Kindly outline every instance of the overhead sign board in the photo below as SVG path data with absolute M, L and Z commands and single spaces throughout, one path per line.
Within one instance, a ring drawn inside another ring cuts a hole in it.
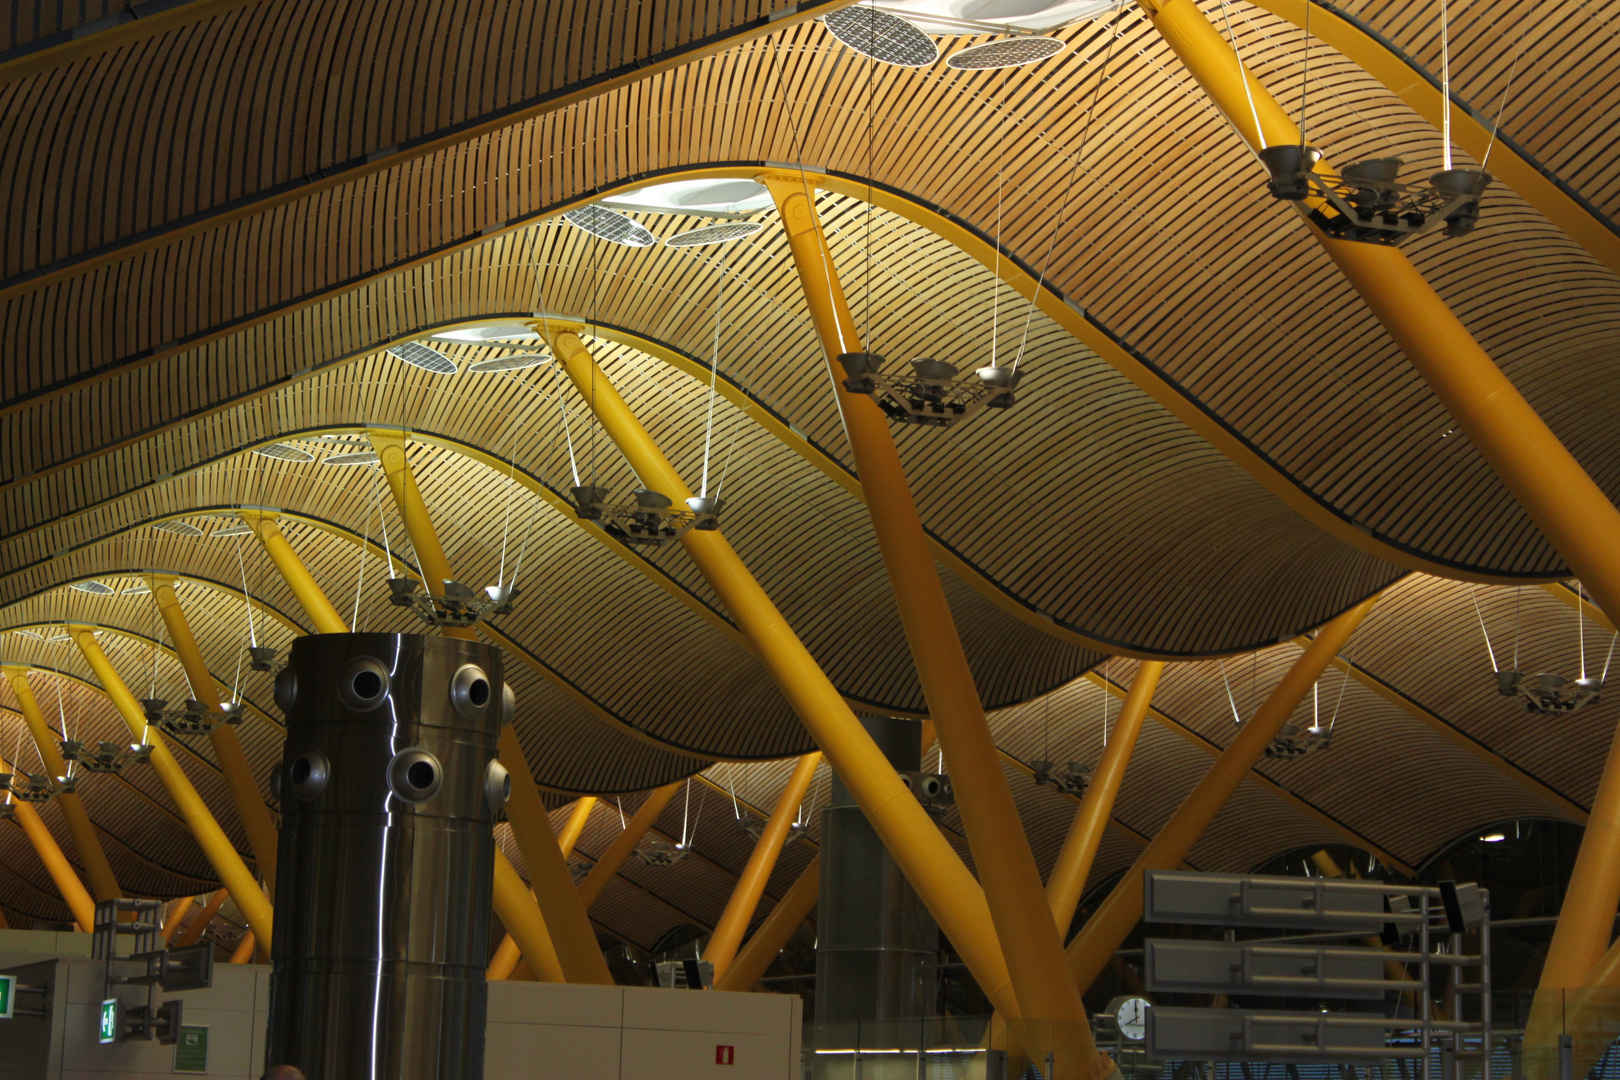
M 1407 984 L 1386 980 L 1383 959 L 1372 950 L 1310 945 L 1284 945 L 1149 938 L 1145 943 L 1145 977 L 1148 990 L 1155 993 L 1248 994 L 1382 1000 L 1387 991 Z
M 1156 1007 L 1148 1011 L 1145 1044 L 1147 1056 L 1154 1060 L 1313 1062 L 1410 1056 L 1385 1045 L 1384 1021 L 1377 1015 L 1270 1012 L 1265 1013 L 1246 1010 Z
M 1170 871 L 1149 871 L 1144 878 L 1144 921 L 1234 927 L 1258 927 L 1306 930 L 1361 930 L 1379 934 L 1386 922 L 1416 922 L 1416 916 L 1386 914 L 1385 902 L 1388 886 L 1369 882 Z

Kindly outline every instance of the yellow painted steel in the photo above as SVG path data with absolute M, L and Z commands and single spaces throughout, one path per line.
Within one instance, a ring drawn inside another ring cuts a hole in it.
M 1189 854 L 1209 825 L 1262 756 L 1283 725 L 1376 602 L 1375 595 L 1325 624 L 1249 721 L 1240 730 L 1070 944 L 1068 954 L 1076 985 L 1089 988 L 1142 916 L 1143 876 L 1148 869 L 1173 869 Z
M 765 826 L 720 918 L 717 922 L 702 956 L 712 963 L 715 978 L 720 979 L 733 960 L 788 835 L 790 827 L 808 791 L 821 759 L 819 751 L 800 758 Z
M 249 526 L 310 619 L 317 633 L 344 633 L 349 631 L 349 625 L 343 620 L 280 531 L 273 513 L 250 509 L 239 510 L 240 517 Z
M 747 991 L 753 989 L 771 963 L 816 905 L 819 893 L 819 853 L 809 863 L 727 968 L 724 974 L 715 976 L 714 990 L 722 991 Z
M 1144 661 L 1139 666 L 1117 721 L 1109 735 L 1108 745 L 1101 757 L 1047 883 L 1047 897 L 1058 933 L 1067 935 L 1128 764 L 1164 666 L 1161 661 Z
M 426 580 L 422 583 L 429 591 L 442 593 L 445 581 L 453 579 L 453 574 L 409 464 L 404 432 L 386 429 L 368 429 L 367 434 L 377 452 L 397 508 L 400 513 Z M 476 640 L 476 634 L 471 628 L 440 627 L 441 635 L 468 640 Z
M 1392 246 L 1333 239 L 1311 226 L 1318 240 L 1493 470 L 1604 610 L 1620 610 L 1620 513 L 1404 254 Z M 1620 896 L 1620 743 L 1617 739 L 1607 760 L 1540 979 L 1541 988 L 1579 987 L 1607 946 Z M 1193 0 L 1137 0 L 1165 40 L 1251 147 L 1298 141 L 1297 124 L 1246 71 Z
M 227 890 L 219 889 L 214 891 L 203 905 L 202 909 L 188 926 L 179 932 L 174 942 L 175 947 L 186 947 L 197 943 L 202 937 L 208 925 L 218 913 L 228 896 Z
M 720 531 L 691 530 L 681 542 L 857 802 L 866 817 L 991 1001 L 1012 1016 L 1020 1015 L 981 888 L 824 673 Z M 678 502 L 690 496 L 690 490 L 592 359 L 578 335 L 535 323 L 605 430 L 628 459 L 643 483 Z M 1051 923 L 1043 901 L 1041 922 Z
M 92 893 L 97 901 L 117 898 L 122 896 L 114 874 L 80 797 L 77 793 L 58 793 L 55 798 L 73 841 Z M 27 726 L 45 767 L 52 777 L 60 778 L 67 774 L 67 766 L 27 680 L 27 667 L 19 665 L 6 665 L 1 669 L 12 688 Z
M 503 852 L 497 851 L 495 863 L 493 905 L 503 923 L 515 939 L 522 954 L 541 981 L 566 982 L 560 961 L 535 899 Z
M 619 835 L 611 844 L 578 887 L 579 896 L 586 911 L 598 900 L 608 884 L 656 821 L 659 816 L 682 786 L 682 782 L 678 781 L 653 790 Z
M 256 936 L 250 929 L 240 941 L 229 960 L 230 964 L 247 964 L 253 962 L 256 949 Z
M 16 823 L 21 827 L 68 907 L 81 931 L 89 932 L 93 931 L 95 903 L 52 835 L 31 804 L 13 799 L 11 803 Z M 0 758 L 0 772 L 11 773 L 13 767 Z
M 596 796 L 582 796 L 576 800 L 564 828 L 557 836 L 557 844 L 565 861 L 570 856 L 577 841 L 588 821 L 591 812 L 598 800 Z M 486 979 L 497 981 L 511 978 L 521 958 L 520 950 L 511 934 L 507 933 L 495 951 L 486 973 Z
M 798 174 L 767 173 L 760 176 L 774 198 L 831 374 L 868 510 L 924 694 L 951 777 L 956 802 L 1021 1013 L 1034 1033 L 1048 1030 L 1060 1040 L 1053 1048 L 1061 1074 L 1082 1076 L 1105 1075 L 1114 1065 L 1096 1050 L 1080 993 L 1066 972 L 1062 939 L 1053 923 L 1041 879 L 996 750 L 886 415 L 870 396 L 846 392 L 838 354 L 863 351 L 815 209 L 814 193 Z M 1025 1046 L 1041 1057 L 1047 1047 Z
M 69 624 L 68 631 L 136 740 L 143 738 L 152 745 L 151 763 L 214 871 L 267 951 L 272 940 L 272 907 L 258 883 L 174 757 L 159 731 L 148 726 L 142 709 L 98 644 L 90 627 Z
M 609 985 L 615 984 L 596 941 L 596 937 L 532 777 L 522 746 L 512 725 L 502 728 L 499 745 L 500 760 L 512 777 L 511 793 L 506 812 L 530 875 L 534 894 L 567 982 Z
M 276 825 L 264 801 L 249 762 L 233 727 L 221 722 L 208 732 L 210 742 L 254 854 L 258 869 L 273 896 L 274 891 L 278 835 Z M 204 660 L 175 591 L 176 578 L 172 575 L 148 574 L 146 578 L 175 650 L 187 675 L 193 698 L 211 710 L 219 708 L 220 698 L 217 686 Z

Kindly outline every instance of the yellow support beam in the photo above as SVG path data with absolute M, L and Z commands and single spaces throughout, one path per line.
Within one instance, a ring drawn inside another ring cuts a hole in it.
M 274 895 L 278 832 L 270 812 L 263 799 L 249 762 L 233 727 L 220 722 L 208 732 L 208 737 L 247 836 L 259 871 Z M 176 593 L 174 575 L 148 574 L 146 580 L 187 676 L 193 698 L 210 710 L 217 710 L 221 704 L 218 688 L 196 642 Z
M 409 464 L 405 432 L 389 429 L 367 429 L 367 435 L 378 455 L 396 506 L 403 520 L 425 580 L 422 585 L 430 592 L 444 593 L 444 582 L 454 577 L 426 506 Z M 440 627 L 441 635 L 468 640 L 477 640 L 472 628 Z
M 93 931 L 95 903 L 33 806 L 10 796 L 14 819 L 30 842 L 83 933 Z M 0 772 L 11 773 L 14 768 L 0 757 Z
M 103 690 L 123 717 L 134 740 L 144 739 L 153 746 L 150 762 L 215 872 L 251 928 L 268 951 L 272 938 L 272 907 L 264 892 L 174 757 L 159 731 L 148 726 L 143 710 L 100 647 L 90 627 L 71 624 L 66 628 L 101 684 Z
M 179 932 L 174 943 L 175 947 L 186 947 L 197 943 L 202 937 L 208 925 L 218 913 L 228 896 L 227 889 L 217 889 L 210 895 L 190 925 Z
M 119 898 L 122 894 L 110 864 L 81 799 L 77 793 L 59 793 L 55 798 L 74 843 L 91 890 L 97 901 Z M 67 766 L 27 680 L 28 667 L 8 664 L 1 668 L 18 701 L 21 712 L 45 767 L 54 779 L 66 776 Z
M 1021 1016 L 982 889 L 862 726 L 844 700 L 720 531 L 693 530 L 680 539 L 683 547 L 713 589 L 886 846 L 992 1002 L 1012 1017 Z M 689 488 L 592 358 L 576 333 L 534 323 L 610 438 L 615 442 L 643 483 L 678 502 L 691 496 Z M 1041 897 L 1041 922 L 1050 924 L 1050 916 Z M 1066 1070 L 1082 1064 L 1064 1057 Z
M 1165 665 L 1160 661 L 1145 661 L 1140 664 L 1115 725 L 1047 882 L 1046 890 L 1054 921 L 1060 935 L 1066 935 L 1074 916 L 1134 748 Z
M 596 936 L 540 797 L 515 729 L 508 723 L 500 733 L 499 758 L 513 780 L 507 808 L 508 818 L 528 869 L 535 896 L 567 982 L 615 985 L 596 940 Z
M 496 851 L 493 906 L 518 945 L 523 957 L 540 980 L 548 982 L 565 982 L 564 973 L 551 936 L 545 925 L 534 897 L 502 851 Z
M 717 922 L 704 951 L 703 958 L 712 962 L 715 980 L 721 978 L 734 959 L 788 835 L 791 826 L 807 794 L 821 759 L 819 751 L 800 757 L 760 836 L 721 916 Z
M 1171 869 L 1186 858 L 1216 816 L 1263 755 L 1268 746 L 1375 603 L 1376 596 L 1353 607 L 1325 625 L 1255 713 L 1233 739 L 1070 944 L 1068 953 L 1075 984 L 1089 988 L 1142 916 L 1144 874 L 1149 869 Z
M 819 852 L 809 863 L 728 967 L 724 975 L 717 974 L 713 989 L 721 991 L 747 991 L 752 989 L 816 904 L 819 896 Z
M 1034 1030 L 1048 1030 L 1060 1040 L 1053 1048 L 1060 1072 L 1072 1076 L 1106 1075 L 1114 1065 L 1097 1052 L 1079 991 L 1065 973 L 1062 939 L 1053 925 L 1037 867 L 1005 775 L 1000 766 L 983 709 L 886 416 L 871 396 L 846 392 L 837 356 L 863 351 L 815 208 L 814 193 L 799 174 L 766 173 L 758 177 L 772 193 L 797 268 L 801 287 L 822 344 L 869 513 L 924 694 L 951 776 L 956 802 L 1022 1014 Z
M 583 830 L 598 799 L 594 796 L 583 796 L 576 799 L 564 828 L 557 836 L 557 844 L 566 862 Z M 521 957 L 515 939 L 507 932 L 497 948 L 486 971 L 486 978 L 492 982 L 511 978 Z
M 681 780 L 653 790 L 622 831 L 614 840 L 577 888 L 581 901 L 587 911 L 592 907 L 606 887 L 641 841 L 682 786 Z
M 1620 613 L 1620 513 L 1405 255 L 1393 246 L 1336 239 L 1309 225 L 1316 238 L 1509 491 L 1604 610 Z M 1540 979 L 1542 988 L 1579 987 L 1607 946 L 1620 894 L 1620 739 L 1615 740 L 1604 769 Z M 1157 30 L 1228 119 L 1253 148 L 1296 142 L 1299 136 L 1295 122 L 1249 73 L 1193 0 L 1137 0 Z
M 350 628 L 338 613 L 279 529 L 275 513 L 251 508 L 242 508 L 238 515 L 253 531 L 259 542 L 310 619 L 317 633 L 346 633 Z

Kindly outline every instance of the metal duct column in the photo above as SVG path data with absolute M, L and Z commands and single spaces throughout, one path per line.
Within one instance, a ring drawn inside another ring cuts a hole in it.
M 287 735 L 280 778 L 282 813 L 266 1064 L 299 1066 L 312 1080 L 480 1080 L 483 1075 L 487 960 L 494 852 L 491 826 L 510 784 L 496 757 L 499 730 L 514 706 L 497 648 L 447 637 L 381 634 L 326 634 L 299 638 L 276 684 L 276 700 L 287 716 Z
M 822 816 L 821 864 L 818 906 L 815 1015 L 817 1047 L 853 1044 L 859 1026 L 860 1044 L 871 1047 L 888 1038 L 915 1040 L 916 1018 L 933 1015 L 936 995 L 939 932 L 937 925 L 835 772 L 829 802 Z M 921 723 L 905 719 L 864 717 L 860 720 L 897 772 L 919 771 Z M 904 1020 L 913 1023 L 880 1025 L 873 1022 Z

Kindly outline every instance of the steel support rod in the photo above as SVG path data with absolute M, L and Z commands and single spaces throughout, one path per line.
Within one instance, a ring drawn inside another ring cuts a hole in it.
M 819 751 L 800 757 L 786 784 L 736 885 L 721 917 L 717 922 L 702 956 L 712 963 L 715 979 L 719 980 L 733 961 L 762 894 L 788 836 L 790 828 L 808 792 L 821 759 Z
M 386 429 L 368 429 L 367 434 L 378 455 L 397 509 L 403 520 L 424 577 L 423 587 L 430 592 L 443 592 L 445 582 L 454 578 L 426 505 L 409 464 L 405 432 Z M 471 627 L 440 627 L 443 636 L 475 641 L 477 636 Z
M 575 801 L 563 829 L 557 836 L 557 844 L 566 862 L 583 830 L 598 799 L 594 796 L 582 796 Z M 486 978 L 492 981 L 510 979 L 521 957 L 520 951 L 511 934 L 507 932 L 497 948 L 487 969 Z
M 1405 255 L 1396 247 L 1331 238 L 1313 225 L 1310 230 L 1514 497 L 1604 611 L 1620 612 L 1620 512 Z M 1605 949 L 1620 895 L 1620 740 L 1615 741 L 1605 765 L 1542 973 L 1541 988 L 1579 987 Z M 1251 147 L 1297 142 L 1299 126 L 1245 69 L 1193 0 L 1137 0 L 1159 33 Z
M 67 630 L 125 722 L 134 740 L 146 739 L 153 747 L 150 762 L 212 867 L 260 941 L 268 948 L 272 938 L 272 907 L 256 879 L 170 751 L 161 733 L 148 725 L 143 710 L 100 647 L 90 627 L 70 624 Z
M 680 541 L 817 743 L 988 997 L 1012 1016 L 1021 1016 L 981 887 L 908 789 L 839 693 L 719 530 L 693 530 Z M 600 369 L 577 334 L 535 323 L 596 417 L 646 485 L 678 502 L 692 493 Z M 1051 923 L 1043 902 L 1041 922 Z
M 1068 953 L 1075 984 L 1089 988 L 1142 916 L 1144 873 L 1150 869 L 1174 869 L 1190 852 L 1204 832 L 1263 755 L 1268 746 L 1375 603 L 1376 596 L 1358 604 L 1324 625 L 1253 716 L 1247 721 L 1070 944 Z
M 98 902 L 123 896 L 107 857 L 78 793 L 58 793 L 55 798 L 82 864 L 91 892 Z M 53 778 L 66 777 L 67 766 L 27 680 L 28 668 L 20 665 L 5 665 L 2 670 L 12 688 L 27 726 L 46 769 Z
M 242 508 L 238 514 L 250 528 L 311 621 L 316 633 L 345 633 L 350 629 L 281 532 L 272 512 Z
M 581 902 L 587 911 L 593 906 L 607 886 L 682 786 L 682 780 L 651 790 L 646 800 L 577 887 Z
M 1059 935 L 1066 935 L 1073 919 L 1138 737 L 1151 703 L 1151 699 L 1165 665 L 1160 661 L 1141 661 L 1109 739 L 1046 884 L 1047 897 Z
M 207 734 L 249 842 L 260 874 L 274 895 L 278 832 L 234 728 L 229 724 L 217 723 Z M 204 660 L 175 591 L 176 578 L 172 575 L 148 574 L 146 579 L 187 677 L 193 698 L 212 711 L 219 709 L 220 697 L 216 683 Z
M 752 989 L 793 934 L 803 923 L 817 903 L 819 887 L 819 854 L 817 854 L 774 907 L 722 975 L 716 975 L 714 989 L 722 991 L 747 991 Z
M 597 942 L 596 937 L 535 784 L 515 729 L 508 723 L 501 732 L 498 757 L 511 776 L 512 786 L 507 808 L 508 818 L 528 869 L 533 890 L 567 982 L 615 985 Z
M 838 355 L 863 351 L 816 210 L 813 193 L 798 174 L 768 173 L 758 177 L 771 192 L 789 242 L 807 305 L 820 337 L 872 523 L 916 669 L 952 780 L 958 809 L 1020 1010 L 1032 1033 L 1050 1031 L 1057 1040 L 1055 1054 L 1063 1075 L 1089 1077 L 1112 1072 L 1112 1062 L 1097 1052 L 1079 990 L 1067 976 L 1063 948 L 1007 778 L 1002 768 L 886 415 L 870 396 L 845 391 Z M 1044 1057 L 1049 1046 L 1025 1046 L 1034 1058 Z
M 82 932 L 93 931 L 95 903 L 33 805 L 13 798 L 11 802 L 14 819 L 30 842 Z M 0 758 L 0 772 L 11 773 L 14 767 Z

